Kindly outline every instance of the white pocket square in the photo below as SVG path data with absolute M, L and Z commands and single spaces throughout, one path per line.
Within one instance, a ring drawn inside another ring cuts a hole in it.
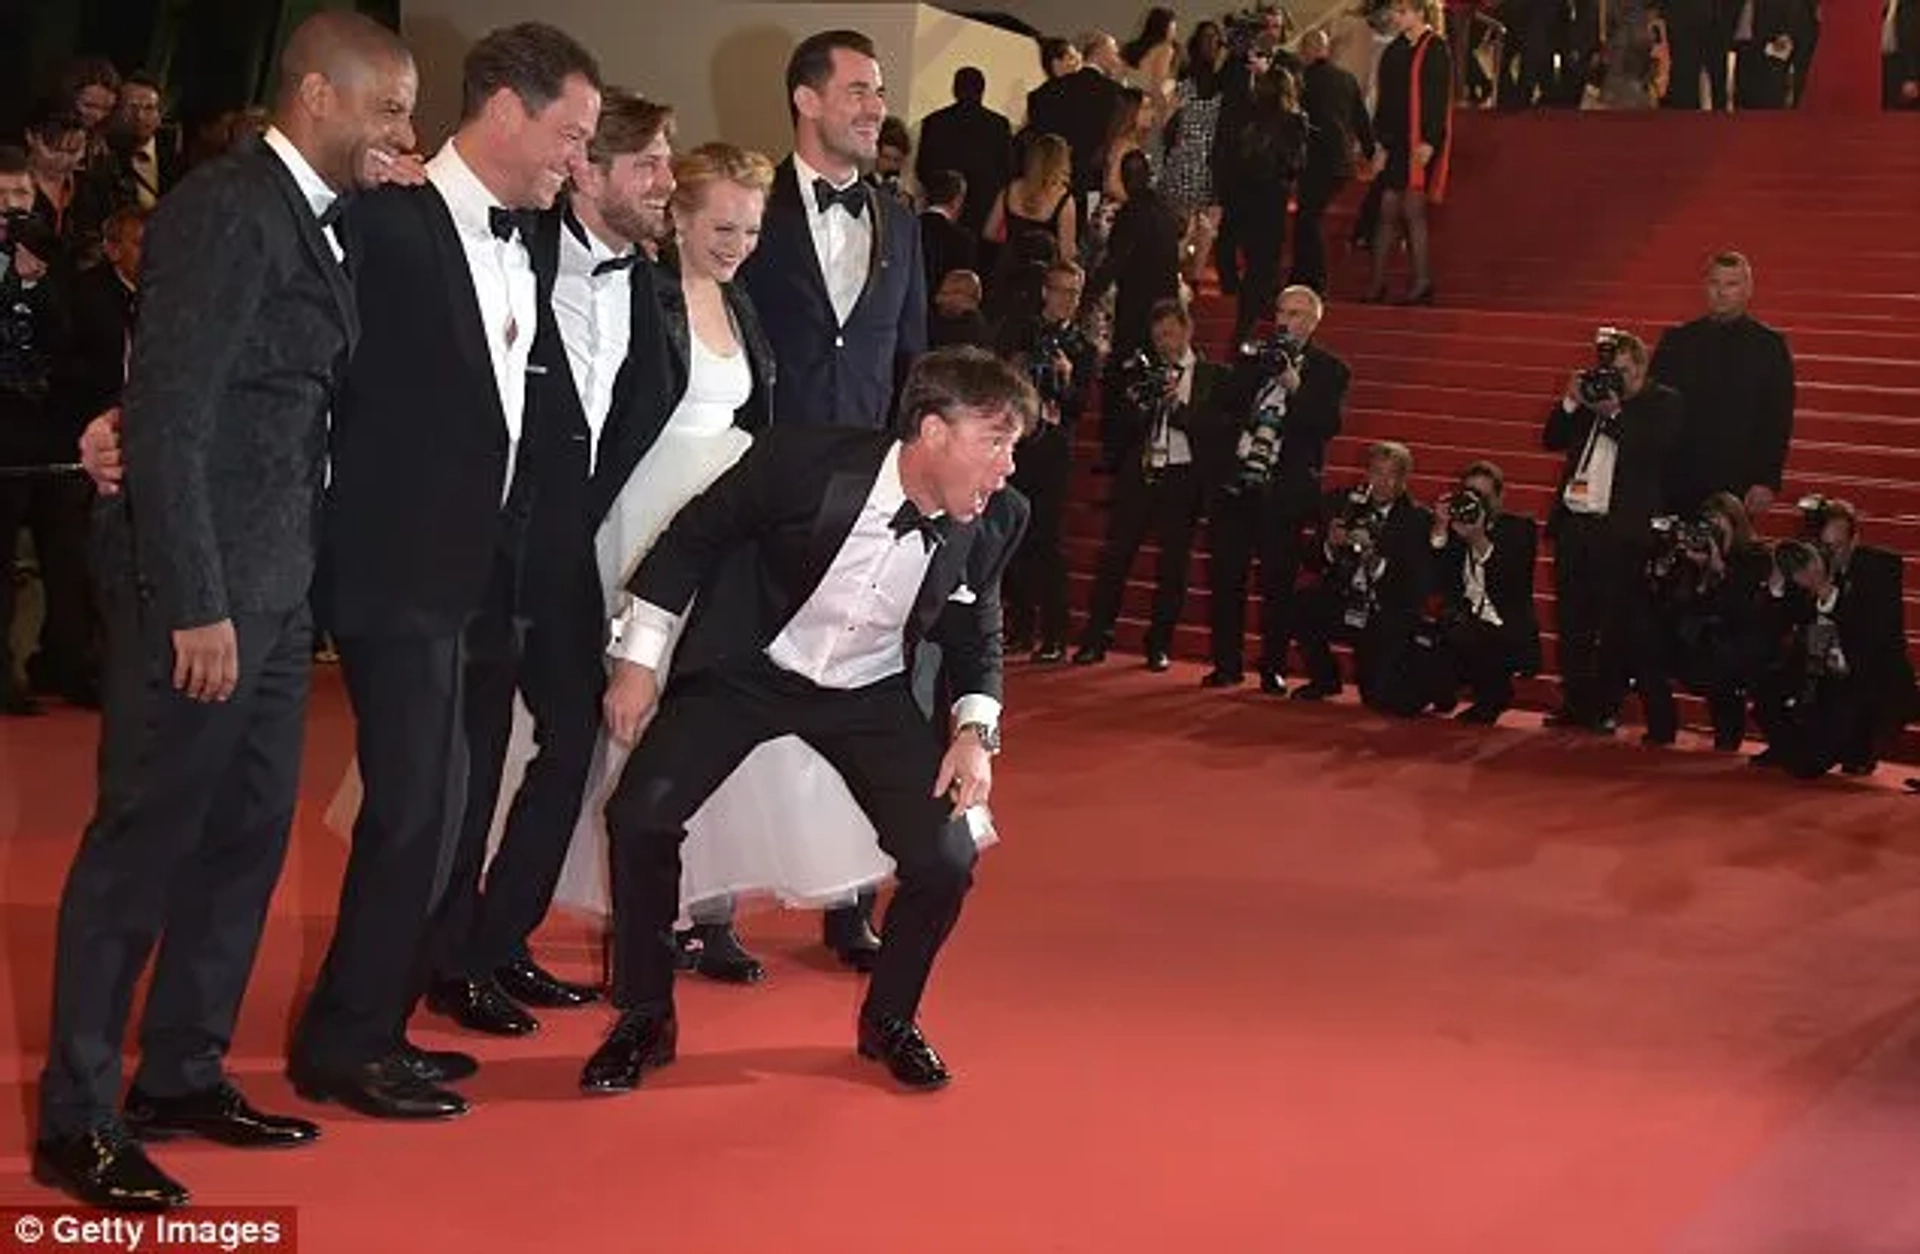
M 976 595 L 968 586 L 963 583 L 950 595 L 949 600 L 954 603 L 965 604 L 973 604 L 977 599 Z

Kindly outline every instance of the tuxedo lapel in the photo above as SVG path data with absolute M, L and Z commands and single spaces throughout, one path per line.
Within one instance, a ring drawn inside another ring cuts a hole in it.
M 273 184 L 293 215 L 302 244 L 313 263 L 324 276 L 342 319 L 350 352 L 357 343 L 360 326 L 357 304 L 348 272 L 335 253 L 309 202 L 285 164 L 261 141 L 256 141 L 261 158 L 272 173 Z M 344 223 L 335 227 L 336 236 L 344 242 L 346 238 Z
M 439 190 L 430 183 L 413 195 L 423 217 L 425 233 L 430 239 L 443 275 L 452 318 L 451 329 L 463 365 L 489 384 L 480 391 L 486 397 L 492 422 L 505 433 L 506 419 L 485 338 L 486 333 L 468 262 L 452 214 Z M 533 334 L 533 328 L 521 328 L 522 334 Z
M 868 263 L 862 289 L 853 307 L 857 312 L 866 302 L 871 294 L 879 288 L 888 264 L 887 255 L 887 226 L 882 193 L 869 182 L 862 180 L 860 185 L 866 197 L 868 218 L 871 225 Z
M 799 185 L 797 170 L 790 156 L 777 169 L 767 216 L 784 218 L 790 228 L 781 234 L 786 255 L 782 262 L 791 272 L 808 276 L 808 292 L 823 310 L 829 327 L 837 323 L 825 277 L 814 241 L 808 213 L 802 198 L 805 193 Z
M 963 581 L 966 562 L 977 531 L 977 522 L 953 526 L 937 549 L 921 585 L 913 614 L 909 623 L 909 635 L 916 640 L 939 614 L 944 604 Z
M 825 576 L 871 493 L 877 472 L 877 464 L 842 468 L 831 473 L 814 519 L 804 555 L 798 585 L 800 598 L 796 605 L 804 603 Z

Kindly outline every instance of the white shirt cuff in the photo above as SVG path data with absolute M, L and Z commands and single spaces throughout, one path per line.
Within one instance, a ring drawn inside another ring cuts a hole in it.
M 678 617 L 652 604 L 633 598 L 626 608 L 612 623 L 612 639 L 608 649 L 608 656 L 657 671 L 665 655 Z
M 970 723 L 981 723 L 990 729 L 997 728 L 1003 704 L 994 698 L 983 694 L 968 694 L 959 698 L 952 707 L 953 722 L 956 727 Z

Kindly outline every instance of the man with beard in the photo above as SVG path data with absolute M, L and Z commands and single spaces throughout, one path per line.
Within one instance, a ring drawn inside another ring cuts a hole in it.
M 758 248 L 740 271 L 740 280 L 760 313 L 779 368 L 775 391 L 774 424 L 850 425 L 877 431 L 888 427 L 896 391 L 911 364 L 926 348 L 928 306 L 918 221 L 907 208 L 860 179 L 861 169 L 874 163 L 886 108 L 881 71 L 871 39 L 855 30 L 829 30 L 804 39 L 791 55 L 785 76 L 794 128 L 794 153 L 777 168 Z M 870 924 L 872 897 L 864 894 L 856 905 L 827 912 L 823 939 L 846 965 L 868 969 L 879 944 Z M 695 917 L 703 925 L 729 924 L 732 910 L 724 901 Z M 739 947 L 729 928 L 707 943 Z
M 505 1036 L 530 1034 L 539 1024 L 523 1007 L 570 1008 L 596 1001 L 597 990 L 557 979 L 532 959 L 527 940 L 546 914 L 560 876 L 591 769 L 600 717 L 606 615 L 595 557 L 587 490 L 621 421 L 640 422 L 663 408 L 658 296 L 640 245 L 665 238 L 673 182 L 670 110 L 629 93 L 610 89 L 569 198 L 536 220 L 530 232 L 531 261 L 541 298 L 529 380 L 529 457 L 538 475 L 517 606 L 488 606 L 490 617 L 469 633 L 476 645 L 466 673 L 466 725 L 471 766 L 459 848 L 429 944 L 430 1007 L 479 1032 Z M 509 810 L 496 856 L 486 862 L 518 694 L 533 718 L 536 750 Z M 498 617 L 507 610 L 526 624 L 518 651 L 513 624 Z M 507 648 L 482 649 L 485 641 L 504 642 Z
M 290 832 L 297 794 L 311 659 L 310 591 L 329 408 L 360 330 L 335 220 L 340 196 L 405 165 L 417 79 L 405 45 L 366 17 L 336 12 L 309 17 L 287 42 L 271 129 L 184 182 L 159 208 L 147 233 L 142 322 L 123 399 L 129 472 L 107 519 L 101 583 L 110 644 L 97 805 L 63 891 L 56 942 L 53 1022 L 34 1158 L 35 1177 L 97 1208 L 154 1210 L 184 1204 L 188 1191 L 149 1161 L 134 1138 L 192 1135 L 235 1147 L 293 1147 L 315 1139 L 312 1123 L 257 1112 L 226 1077 L 226 1055 Z M 141 1029 L 141 1065 L 119 1115 L 122 1043 L 137 978 L 163 936 Z

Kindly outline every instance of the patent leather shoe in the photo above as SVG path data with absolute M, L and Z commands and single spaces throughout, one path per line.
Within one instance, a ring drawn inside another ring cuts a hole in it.
M 319 1137 L 319 1126 L 304 1119 L 268 1114 L 253 1107 L 232 1083 L 223 1083 L 211 1089 L 185 1096 L 162 1098 L 149 1095 L 136 1086 L 127 1095 L 124 1111 L 126 1126 L 141 1141 L 162 1141 L 191 1136 L 237 1148 L 288 1148 L 312 1142 Z
M 872 1017 L 863 1015 L 859 1024 L 857 1049 L 861 1057 L 882 1062 L 896 1081 L 909 1089 L 924 1091 L 943 1087 L 950 1081 L 951 1075 L 945 1064 L 914 1023 L 908 1020 L 890 1016 Z
M 530 1035 L 538 1029 L 538 1022 L 520 1006 L 492 979 L 460 979 L 437 980 L 429 991 L 427 1002 L 429 1009 L 446 1016 L 467 1029 L 489 1035 L 508 1037 Z
M 677 1019 L 671 1011 L 627 1011 L 622 1013 L 606 1040 L 585 1064 L 580 1082 L 583 1092 L 592 1095 L 607 1095 L 627 1092 L 637 1088 L 645 1074 L 671 1063 L 677 1054 Z
M 562 980 L 537 964 L 530 958 L 523 958 L 497 968 L 494 973 L 495 981 L 508 997 L 524 1006 L 552 1009 L 570 1009 L 594 1003 L 600 999 L 599 989 Z
M 154 1165 L 124 1127 L 114 1123 L 77 1136 L 42 1140 L 33 1147 L 32 1174 L 37 1182 L 71 1196 L 87 1206 L 114 1211 L 162 1211 L 185 1205 L 189 1199 L 188 1190 Z
M 337 1103 L 372 1118 L 399 1121 L 445 1120 L 463 1115 L 470 1109 L 462 1095 L 443 1088 L 414 1071 L 412 1061 L 404 1053 L 398 1052 L 366 1064 L 343 1070 L 321 1069 L 302 1063 L 289 1063 L 288 1075 L 298 1095 L 316 1103 Z

